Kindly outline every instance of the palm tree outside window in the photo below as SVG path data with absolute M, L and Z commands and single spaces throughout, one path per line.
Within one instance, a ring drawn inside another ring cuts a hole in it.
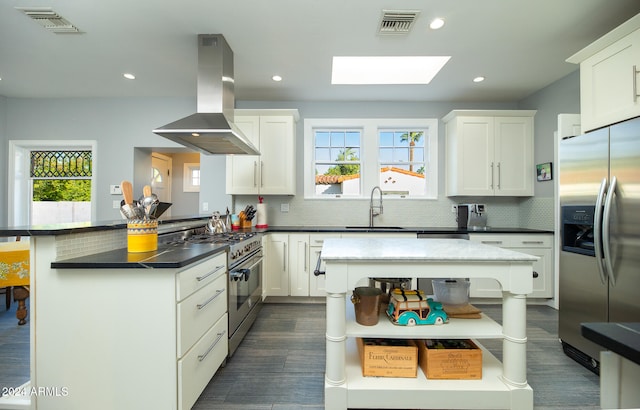
M 379 130 L 379 166 L 380 172 L 379 185 L 385 195 L 393 195 L 402 197 L 421 196 L 425 195 L 426 189 L 426 167 L 425 130 Z

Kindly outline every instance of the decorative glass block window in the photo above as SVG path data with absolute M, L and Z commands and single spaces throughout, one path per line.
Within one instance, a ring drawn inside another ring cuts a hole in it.
M 30 151 L 31 163 L 30 172 L 31 178 L 54 178 L 58 179 L 63 178 L 82 178 L 86 179 L 92 176 L 92 151 Z
M 314 130 L 315 188 L 316 195 L 323 196 L 361 195 L 361 131 L 356 129 L 333 129 L 329 130 Z
M 30 174 L 33 184 L 33 201 L 78 202 L 91 202 L 92 155 L 92 151 L 52 150 L 44 151 L 30 151 Z
M 426 191 L 426 180 L 425 175 L 426 171 L 425 154 L 425 130 L 402 129 L 400 130 L 379 130 L 379 185 L 385 195 L 397 195 L 401 197 L 414 196 L 424 196 Z

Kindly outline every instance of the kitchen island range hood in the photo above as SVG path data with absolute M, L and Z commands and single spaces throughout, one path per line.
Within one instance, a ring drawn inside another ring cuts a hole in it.
M 197 112 L 196 113 L 153 130 L 154 133 L 187 147 L 206 154 L 241 154 L 260 155 L 258 150 L 233 122 L 234 118 L 235 100 L 234 93 L 233 52 L 222 35 L 206 35 L 200 34 L 198 38 Z

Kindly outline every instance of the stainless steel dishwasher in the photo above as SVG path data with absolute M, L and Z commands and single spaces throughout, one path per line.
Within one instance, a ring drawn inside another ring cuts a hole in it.
M 469 235 L 466 233 L 452 233 L 418 233 L 417 236 L 418 239 L 462 239 L 469 240 Z M 417 285 L 418 289 L 422 290 L 428 295 L 432 295 L 434 294 L 431 281 L 433 279 L 423 278 L 417 278 Z

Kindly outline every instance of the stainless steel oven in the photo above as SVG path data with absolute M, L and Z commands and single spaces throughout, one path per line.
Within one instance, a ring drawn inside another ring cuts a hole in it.
M 184 246 L 182 245 L 213 244 L 228 245 L 227 257 L 228 275 L 228 313 L 229 357 L 231 357 L 254 322 L 262 305 L 262 263 L 263 259 L 262 236 L 253 232 L 236 232 L 214 233 L 202 226 L 195 228 L 188 226 L 164 233 L 159 238 L 159 242 L 165 245 Z
M 228 306 L 229 326 L 229 357 L 233 354 L 255 320 L 260 310 L 262 303 L 262 277 L 263 253 L 261 245 L 261 237 L 254 237 L 231 246 L 229 252 Z

